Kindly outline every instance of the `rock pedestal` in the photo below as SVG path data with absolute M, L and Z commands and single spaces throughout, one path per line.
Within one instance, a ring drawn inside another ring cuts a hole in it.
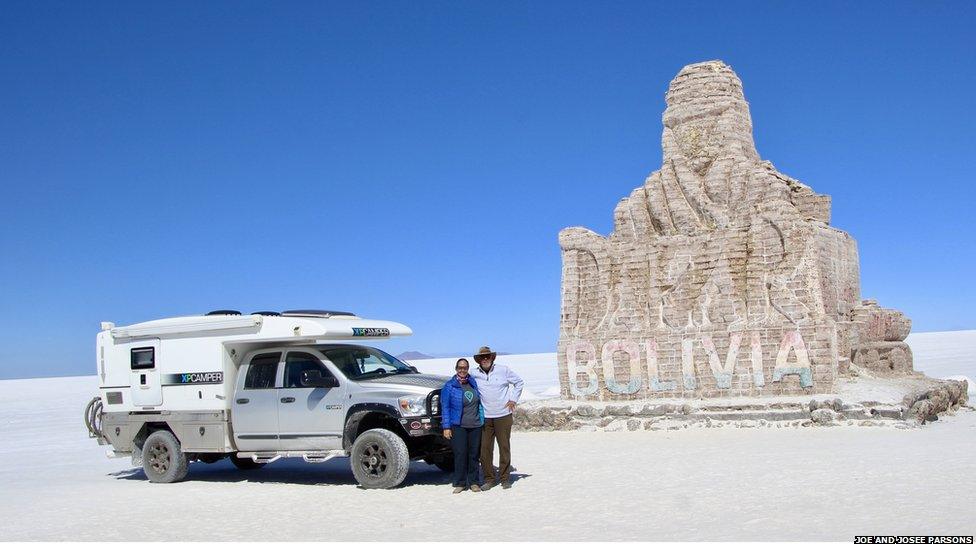
M 860 299 L 858 253 L 853 237 L 829 225 L 831 198 L 776 170 L 756 152 L 749 109 L 739 77 L 720 60 L 684 66 L 667 90 L 662 133 L 663 165 L 616 205 L 613 231 L 607 238 L 581 227 L 566 228 L 558 234 L 563 260 L 561 325 L 558 358 L 563 397 L 598 400 L 667 397 L 702 397 L 831 392 L 838 375 L 846 375 L 852 364 L 891 374 L 912 372 L 911 350 L 903 342 L 912 324 L 903 314 Z

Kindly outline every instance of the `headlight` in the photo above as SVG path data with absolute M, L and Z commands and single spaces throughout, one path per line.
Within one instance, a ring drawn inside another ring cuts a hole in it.
M 421 395 L 419 396 L 414 396 L 402 397 L 398 399 L 401 415 L 406 416 L 418 416 L 426 414 L 426 395 Z

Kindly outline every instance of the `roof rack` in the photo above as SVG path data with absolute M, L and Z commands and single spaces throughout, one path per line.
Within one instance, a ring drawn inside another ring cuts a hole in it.
M 291 317 L 308 317 L 329 318 L 335 316 L 356 316 L 354 313 L 338 311 L 334 311 L 311 309 L 301 309 L 299 310 L 290 310 L 281 312 L 280 316 Z
M 174 317 L 159 319 L 116 328 L 109 323 L 102 330 L 109 330 L 112 338 L 119 340 L 126 339 L 204 337 L 222 338 L 226 341 L 259 342 L 280 342 L 377 339 L 384 339 L 395 336 L 407 336 L 413 334 L 409 327 L 396 322 L 372 319 L 365 319 L 346 313 L 331 311 L 288 311 L 288 317 L 282 315 L 268 316 L 257 314 L 242 315 L 238 314 Z
M 235 310 L 214 310 L 214 311 L 207 312 L 205 316 L 231 315 L 241 316 L 242 312 Z
M 257 311 L 250 314 L 256 315 L 269 316 L 281 316 L 281 313 L 274 311 Z

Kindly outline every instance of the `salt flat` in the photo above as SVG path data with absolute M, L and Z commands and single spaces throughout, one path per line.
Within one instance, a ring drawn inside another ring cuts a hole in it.
M 370 491 L 357 488 L 345 458 L 317 465 L 286 459 L 245 475 L 226 463 L 192 465 L 187 481 L 170 485 L 152 485 L 124 459 L 107 459 L 85 432 L 80 413 L 95 378 L 60 378 L 41 385 L 32 379 L 0 382 L 3 446 L 0 458 L 0 540 L 454 540 L 457 534 L 449 525 L 453 517 L 462 517 L 469 540 L 850 540 L 858 534 L 971 534 L 976 515 L 972 494 L 976 492 L 976 413 L 966 409 L 921 429 L 868 428 L 694 429 L 670 432 L 515 433 L 513 439 L 516 480 L 513 490 L 451 495 L 447 475 L 422 463 L 414 463 L 404 485 L 391 491 Z
M 81 411 L 97 385 L 95 376 L 0 381 L 0 491 L 0 540 L 342 540 L 346 541 L 457 540 L 451 519 L 462 519 L 469 540 L 847 540 L 862 534 L 971 534 L 976 520 L 976 412 L 965 409 L 920 429 L 902 430 L 889 427 L 686 429 L 681 431 L 516 433 L 513 438 L 516 483 L 513 490 L 451 495 L 447 475 L 422 463 L 414 463 L 403 487 L 386 491 L 359 490 L 344 458 L 319 465 L 284 459 L 255 472 L 240 473 L 230 463 L 193 464 L 186 482 L 170 485 L 152 485 L 125 459 L 108 459 L 84 429 Z M 947 333 L 916 342 L 916 367 L 932 376 L 972 375 L 976 331 Z M 522 370 L 531 394 L 545 395 L 555 379 L 554 354 L 502 356 L 499 360 Z M 453 367 L 453 359 L 440 359 L 443 365 L 431 362 L 426 372 Z

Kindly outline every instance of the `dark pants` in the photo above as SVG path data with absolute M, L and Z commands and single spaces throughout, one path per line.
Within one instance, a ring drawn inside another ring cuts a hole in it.
M 514 416 L 510 414 L 503 417 L 491 419 L 485 418 L 484 435 L 481 442 L 481 464 L 485 484 L 494 484 L 496 480 L 493 462 L 494 444 L 497 439 L 499 450 L 499 465 L 498 474 L 500 482 L 506 482 L 510 480 L 510 440 Z
M 458 426 L 451 427 L 452 435 L 451 442 L 454 458 L 454 464 L 453 487 L 467 487 L 478 484 L 478 460 L 482 427 L 467 428 Z

